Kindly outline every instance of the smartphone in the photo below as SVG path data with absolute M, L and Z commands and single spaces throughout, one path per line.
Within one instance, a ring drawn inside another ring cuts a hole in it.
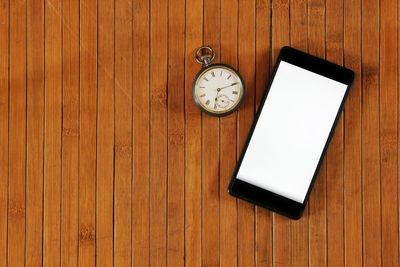
M 282 47 L 273 72 L 272 79 L 264 94 L 258 111 L 229 186 L 228 191 L 232 195 L 281 214 L 293 219 L 297 219 L 301 217 L 317 175 L 320 166 L 335 128 L 351 84 L 354 78 L 354 72 L 348 69 L 289 47 Z

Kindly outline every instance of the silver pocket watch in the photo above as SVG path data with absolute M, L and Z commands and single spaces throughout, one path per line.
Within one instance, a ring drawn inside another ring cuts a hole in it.
M 196 104 L 200 109 L 208 114 L 215 116 L 224 116 L 236 111 L 239 107 L 244 97 L 245 89 L 243 80 L 240 74 L 230 66 L 225 64 L 212 64 L 215 57 L 213 49 L 207 46 L 203 46 L 198 48 L 195 54 L 195 58 L 198 63 L 202 64 L 202 68 L 197 75 L 194 80 L 192 88 L 192 92 L 193 98 Z

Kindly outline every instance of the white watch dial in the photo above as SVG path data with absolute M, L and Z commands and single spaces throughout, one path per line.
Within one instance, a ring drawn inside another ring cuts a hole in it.
M 236 72 L 224 66 L 220 66 L 211 67 L 207 69 L 199 76 L 195 82 L 194 95 L 196 101 L 202 108 L 211 113 L 218 114 L 229 112 L 239 104 L 243 96 L 243 86 L 242 81 Z

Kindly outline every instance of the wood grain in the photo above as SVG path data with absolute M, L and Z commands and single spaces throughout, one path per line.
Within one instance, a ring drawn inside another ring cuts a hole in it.
M 114 37 L 115 31 L 114 26 L 115 18 L 114 14 L 108 11 L 114 9 L 114 1 L 98 1 L 98 15 L 101 19 L 98 20 L 98 62 L 97 66 L 98 76 L 98 96 L 97 103 L 98 107 L 97 120 L 97 157 L 96 220 L 97 237 L 96 248 L 96 261 L 98 266 L 109 266 L 113 264 L 114 260 L 114 231 L 113 227 L 114 219 L 114 207 L 113 203 L 114 197 L 114 133 L 115 123 L 114 119 L 115 101 L 115 55 L 114 51 L 115 41 Z
M 0 266 L 9 266 L 308 266 L 397 266 L 399 245 L 398 139 L 399 69 L 400 55 L 399 2 L 392 0 L 292 0 L 215 1 L 209 0 L 157 0 L 135 1 L 91 0 L 69 1 L 56 0 L 0 1 Z M 263 94 L 280 48 L 289 45 L 352 69 L 356 76 L 309 202 L 301 220 L 294 221 L 229 196 L 226 189 Z M 238 69 L 244 78 L 247 90 L 241 110 L 226 117 L 218 118 L 201 113 L 192 100 L 192 82 L 201 67 L 193 58 L 195 50 L 204 43 L 216 51 L 215 63 L 226 63 Z
M 4 1 L 0 3 L 0 36 L 2 36 L 0 43 L 0 145 L 1 149 L 0 152 L 0 265 L 5 266 L 7 265 L 7 246 L 8 240 L 7 236 L 8 222 L 8 195 L 9 173 L 9 35 L 10 31 L 9 24 L 9 1 Z
M 220 184 L 219 188 L 220 202 L 220 225 L 219 229 L 220 235 L 220 240 L 219 244 L 220 250 L 220 266 L 237 266 L 238 258 L 238 236 L 231 233 L 236 233 L 238 227 L 237 204 L 237 200 L 229 196 L 226 188 L 229 183 L 232 175 L 231 171 L 235 166 L 237 154 L 237 111 L 229 116 L 220 118 L 219 140 L 220 146 L 219 164 Z M 238 28 L 238 3 L 230 1 L 221 1 L 221 14 L 220 57 L 220 61 L 225 63 L 237 69 L 238 65 L 238 38 L 237 34 Z
M 202 46 L 203 34 L 203 0 L 186 0 L 186 22 L 185 29 L 186 33 L 185 46 L 185 57 L 187 60 L 185 62 L 185 267 L 194 267 L 202 265 L 202 170 L 202 120 L 201 113 L 195 104 L 192 97 L 192 82 L 201 66 L 194 60 L 188 60 L 193 58 L 196 48 Z
M 43 265 L 48 266 L 61 266 L 61 216 L 61 172 L 62 124 L 62 64 L 58 64 L 62 61 L 62 2 L 58 0 L 53 0 L 45 2 L 45 41 L 44 45 L 45 49 L 45 71 L 44 75 L 45 81 L 45 92 L 44 107 L 45 111 L 44 124 L 44 177 L 43 230 Z
M 80 132 L 79 119 L 79 113 L 80 109 L 79 105 L 80 83 L 79 84 L 80 62 L 79 57 L 80 53 L 80 49 L 79 45 L 80 41 L 80 29 L 79 24 L 80 20 L 79 13 L 79 2 L 63 1 L 62 9 L 63 18 L 62 31 L 63 35 L 62 58 L 63 56 L 62 67 L 63 74 L 62 119 L 62 192 L 61 197 L 62 201 L 61 212 L 61 266 L 78 266 L 79 232 L 78 204 L 79 188 L 79 136 Z
M 44 127 L 44 27 L 44 1 L 27 1 L 27 147 L 26 192 L 26 240 L 25 261 L 27 265 L 40 266 L 43 258 L 42 249 L 43 223 L 43 161 Z
M 96 262 L 95 254 L 96 234 L 95 208 L 96 202 L 96 178 L 97 168 L 96 157 L 97 125 L 96 117 L 97 115 L 97 80 L 98 76 L 97 69 L 97 0 L 81 0 L 80 5 L 80 73 L 79 75 L 80 82 L 79 107 L 80 111 L 79 126 L 80 130 L 79 139 L 79 195 L 78 199 L 79 211 L 79 246 L 78 257 L 80 266 L 95 266 Z
M 184 152 L 185 128 L 184 114 L 185 106 L 185 84 L 183 79 L 185 71 L 185 0 L 170 0 L 168 7 L 168 83 L 168 94 L 167 101 L 168 105 L 167 130 L 168 160 L 167 195 L 167 265 L 170 266 L 184 266 L 185 218 L 184 204 L 185 192 L 185 150 Z
M 25 199 L 26 181 L 26 141 L 27 137 L 26 128 L 26 111 L 27 83 L 26 79 L 27 73 L 26 67 L 27 61 L 26 49 L 27 49 L 26 2 L 10 2 L 9 11 L 10 30 L 9 39 L 9 133 L 9 170 L 8 203 L 8 233 L 7 240 L 8 244 L 7 255 L 7 264 L 10 266 L 23 266 L 25 263 L 25 253 L 26 239 L 25 235 L 26 217 L 26 203 Z
M 167 261 L 166 257 L 167 253 L 167 76 L 167 61 L 168 11 L 167 2 L 163 0 L 152 0 L 150 4 L 151 11 L 150 24 L 150 102 L 150 168 L 149 172 L 150 186 L 150 234 L 149 238 L 150 254 L 149 266 L 167 266 Z M 200 203 L 196 202 L 191 204 L 195 205 Z M 189 200 L 184 203 L 189 204 Z M 190 230 L 187 226 L 185 229 Z M 194 183 L 197 180 L 193 179 Z M 187 254 L 189 261 L 189 254 Z
M 131 30 L 133 26 L 132 17 L 132 8 L 127 1 L 115 1 L 115 107 L 115 132 L 114 155 L 115 159 L 114 184 L 114 264 L 118 266 L 132 266 L 132 249 L 133 233 L 132 214 L 133 162 L 133 102 L 132 98 L 133 92 L 133 34 Z
M 379 84 L 379 15 L 380 11 L 379 6 L 379 1 L 369 0 L 364 0 L 362 3 L 362 55 L 362 83 L 363 87 L 362 94 L 362 170 L 363 177 L 362 179 L 363 215 L 363 251 L 364 259 L 363 263 L 367 266 L 380 266 L 382 253 L 381 246 L 382 233 L 381 220 L 381 172 L 380 159 L 379 116 L 380 103 Z
M 359 31 L 361 24 L 361 1 L 356 0 L 354 1 L 344 1 L 344 34 L 343 38 L 344 52 L 344 65 L 355 72 L 355 78 L 345 106 L 344 117 L 344 196 L 344 258 L 346 266 L 361 266 L 363 261 L 362 240 L 362 181 L 361 152 L 362 148 L 361 143 L 361 92 L 361 31 Z
M 219 138 L 220 131 L 219 124 L 219 118 L 210 116 L 205 116 L 203 113 L 202 120 L 202 218 L 202 254 L 203 264 L 207 266 L 219 266 L 219 250 L 220 238 L 219 234 L 220 184 L 220 157 L 219 153 L 220 149 Z M 216 62 L 220 59 L 221 34 L 220 36 L 221 21 L 220 17 L 221 3 L 218 1 L 204 0 L 203 44 L 213 47 L 216 56 Z
M 399 265 L 399 259 L 398 255 L 399 247 L 398 243 L 399 239 L 399 235 L 394 235 L 393 232 L 399 229 L 398 216 L 394 216 L 392 208 L 398 204 L 398 178 L 397 174 L 398 164 L 398 155 L 397 151 L 398 137 L 398 117 L 397 113 L 398 109 L 398 73 L 397 50 L 398 42 L 397 38 L 398 12 L 398 1 L 380 1 L 380 24 L 379 76 L 379 97 L 380 103 L 379 116 L 379 123 L 381 178 L 381 218 L 382 227 L 381 232 L 382 244 L 381 248 L 382 254 L 381 262 L 382 266 L 394 266 Z
M 132 254 L 134 266 L 149 266 L 149 110 L 149 43 L 149 19 L 149 1 L 137 0 L 133 2 L 133 27 L 135 35 L 133 41 L 133 81 L 135 85 L 132 96 L 133 100 L 133 168 L 132 211 Z M 131 30 L 128 26 L 126 30 Z
M 326 236 L 327 240 L 327 264 L 330 266 L 344 266 L 344 200 L 344 188 L 343 173 L 344 159 L 343 136 L 344 136 L 343 113 L 341 113 L 332 140 L 327 152 L 326 159 L 326 208 L 327 212 L 326 216 L 327 220 L 326 227 L 327 232 Z M 339 65 L 343 65 L 343 1 L 336 1 L 326 0 L 326 34 L 325 32 L 326 59 Z

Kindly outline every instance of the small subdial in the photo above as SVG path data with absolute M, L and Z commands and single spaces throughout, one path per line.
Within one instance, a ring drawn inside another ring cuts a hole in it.
M 219 108 L 224 109 L 229 106 L 229 104 L 231 101 L 227 95 L 223 94 L 217 97 L 217 99 L 216 103 Z

